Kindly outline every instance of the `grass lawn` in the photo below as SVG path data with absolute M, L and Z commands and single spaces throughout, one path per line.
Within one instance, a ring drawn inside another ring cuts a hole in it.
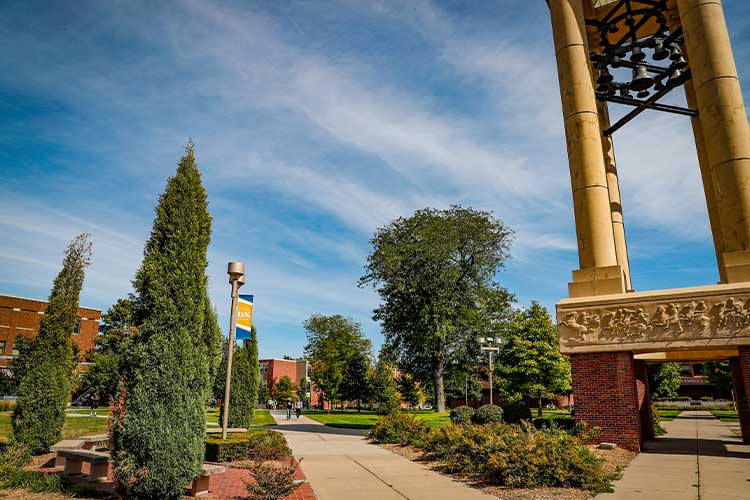
M 91 434 L 101 434 L 107 432 L 107 419 L 83 417 L 72 417 L 66 419 L 63 431 L 63 438 L 68 439 Z M 7 443 L 10 437 L 11 431 L 11 412 L 0 413 L 0 443 Z
M 728 422 L 735 423 L 739 422 L 739 417 L 737 412 L 733 410 L 712 410 L 711 413 L 718 418 L 723 422 Z
M 253 424 L 253 426 L 257 426 L 276 425 L 276 422 L 270 414 L 268 410 L 256 409 Z M 219 421 L 220 411 L 217 407 L 216 409 L 207 409 L 207 422 L 211 423 L 222 424 Z
M 682 410 L 676 409 L 663 409 L 658 409 L 659 416 L 661 421 L 671 421 L 675 418 L 682 413 Z

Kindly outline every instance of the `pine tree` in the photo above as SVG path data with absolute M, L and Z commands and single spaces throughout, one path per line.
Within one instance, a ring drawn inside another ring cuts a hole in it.
M 23 363 L 24 367 L 18 390 L 19 395 L 12 418 L 15 439 L 28 445 L 34 453 L 47 453 L 51 446 L 61 439 L 65 416 L 65 409 L 71 389 L 71 378 L 75 365 L 72 335 L 78 320 L 78 308 L 80 292 L 84 281 L 85 269 L 89 263 L 91 254 L 91 245 L 88 234 L 81 234 L 74 239 L 67 248 L 62 269 L 56 278 L 49 299 L 49 305 L 42 318 L 37 336 Z
M 205 323 L 202 331 L 203 337 L 203 342 L 206 347 L 209 363 L 209 380 L 213 383 L 217 376 L 220 376 L 219 368 L 222 361 L 222 355 L 224 351 L 224 339 L 218 322 L 216 313 L 211 305 L 207 294 L 205 300 Z M 226 366 L 224 369 L 224 377 L 226 374 Z
M 373 402 L 377 404 L 377 413 L 384 415 L 398 411 L 399 405 L 396 382 L 394 376 L 394 369 L 381 358 L 372 374 L 372 386 Z
M 259 391 L 260 381 L 259 359 L 258 350 L 257 332 L 255 327 L 251 326 L 251 338 L 245 342 L 245 347 L 247 351 L 249 370 L 248 387 L 249 385 L 248 395 L 252 404 L 254 418 L 254 409 L 257 403 Z
M 123 407 L 114 414 L 112 429 L 114 477 L 121 496 L 135 500 L 176 500 L 182 497 L 186 484 L 197 475 L 203 459 L 206 418 L 205 404 L 210 390 L 209 367 L 211 358 L 206 342 L 206 317 L 210 310 L 206 295 L 207 248 L 210 240 L 211 222 L 206 195 L 195 159 L 192 140 L 178 164 L 176 174 L 167 181 L 166 188 L 160 198 L 150 238 L 145 247 L 143 263 L 134 280 L 133 318 L 137 331 L 121 367 Z

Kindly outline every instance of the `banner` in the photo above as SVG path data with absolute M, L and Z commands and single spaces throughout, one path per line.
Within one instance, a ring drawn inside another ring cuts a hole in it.
M 238 305 L 236 331 L 236 340 L 248 340 L 251 336 L 252 317 L 253 309 L 253 295 L 238 295 Z

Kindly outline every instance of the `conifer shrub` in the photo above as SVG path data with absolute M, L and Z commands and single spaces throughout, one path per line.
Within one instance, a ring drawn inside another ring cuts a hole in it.
M 429 459 L 440 461 L 447 472 L 479 475 L 489 483 L 512 488 L 569 487 L 586 489 L 595 493 L 609 490 L 609 482 L 614 478 L 614 474 L 606 472 L 602 466 L 603 460 L 597 458 L 578 438 L 558 429 L 535 430 L 530 424 L 512 425 L 504 423 L 490 423 L 485 425 L 444 426 L 432 432 L 427 447 Z
M 253 424 L 255 408 L 258 396 L 259 371 L 256 329 L 252 326 L 251 333 L 251 338 L 244 342 L 242 346 L 235 348 L 232 367 L 232 381 L 230 389 L 229 422 L 230 427 L 248 427 Z M 225 384 L 221 384 L 222 390 Z
M 248 491 L 249 496 L 242 498 L 249 500 L 277 500 L 288 497 L 302 485 L 301 481 L 295 480 L 295 474 L 299 464 L 295 464 L 289 465 L 270 462 L 260 460 L 252 462 L 247 468 L 252 478 L 252 481 L 243 481 Z
M 471 407 L 467 405 L 462 405 L 451 410 L 450 415 L 450 419 L 453 424 L 468 424 L 472 422 L 472 419 L 475 414 L 475 410 Z
M 112 458 L 116 488 L 121 496 L 134 500 L 176 500 L 181 498 L 186 484 L 198 474 L 204 455 L 205 407 L 210 391 L 209 370 L 212 356 L 206 329 L 209 305 L 207 300 L 206 253 L 210 238 L 211 222 L 206 197 L 191 142 L 179 162 L 176 174 L 167 181 L 166 188 L 159 200 L 150 238 L 145 247 L 143 262 L 134 280 L 133 320 L 137 333 L 128 339 L 129 345 L 120 361 L 122 404 L 116 405 L 112 427 Z
M 37 337 L 24 356 L 18 390 L 19 396 L 15 405 L 12 420 L 14 439 L 28 445 L 33 454 L 47 453 L 52 445 L 61 440 L 65 416 L 65 408 L 70 395 L 72 374 L 76 363 L 74 356 L 72 334 L 78 320 L 78 304 L 86 267 L 90 264 L 91 246 L 88 234 L 81 234 L 74 239 L 67 248 L 62 269 L 55 279 L 49 298 L 49 305 L 41 320 Z
M 403 413 L 392 413 L 381 417 L 378 420 L 368 433 L 367 437 L 376 443 L 391 444 L 405 444 L 420 445 L 426 442 L 430 432 L 429 426 L 425 423 L 416 419 L 411 415 Z
M 473 417 L 474 424 L 485 424 L 493 422 L 503 422 L 503 409 L 496 405 L 487 404 L 479 407 Z

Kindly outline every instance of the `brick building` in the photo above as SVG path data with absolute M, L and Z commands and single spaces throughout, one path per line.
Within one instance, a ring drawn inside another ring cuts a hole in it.
M 271 393 L 274 385 L 278 382 L 280 378 L 286 375 L 299 387 L 301 381 L 305 380 L 310 383 L 310 365 L 307 360 L 301 359 L 296 360 L 280 359 L 260 359 L 259 364 L 261 379 L 261 383 L 265 383 Z M 319 404 L 319 395 L 311 385 L 310 396 L 311 403 L 314 407 Z
M 32 338 L 36 337 L 41 319 L 47 308 L 49 302 L 6 295 L 0 295 L 0 369 L 10 367 L 13 359 L 18 353 L 15 344 L 17 338 L 23 336 Z M 78 348 L 80 360 L 85 353 L 94 349 L 102 312 L 97 309 L 79 307 L 78 312 L 79 319 L 73 334 L 73 338 Z

